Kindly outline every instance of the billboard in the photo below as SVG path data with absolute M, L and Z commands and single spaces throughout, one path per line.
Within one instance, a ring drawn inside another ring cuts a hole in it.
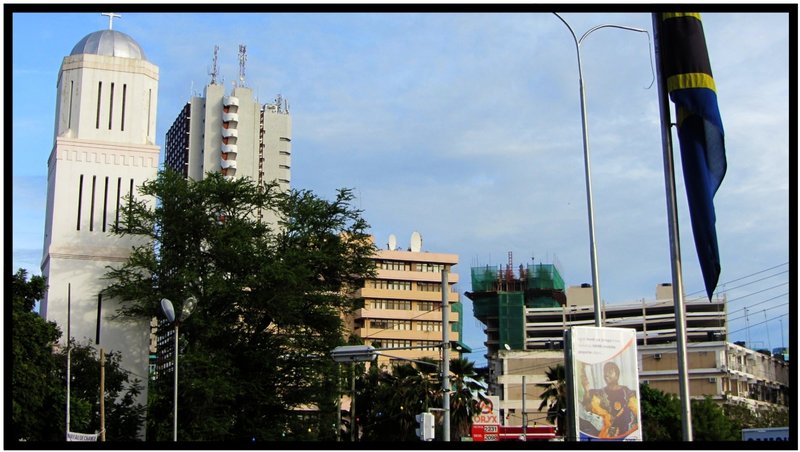
M 572 437 L 580 441 L 642 441 L 636 342 L 636 333 L 635 329 L 590 327 L 573 327 L 565 332 L 567 375 L 573 416 L 571 424 Z

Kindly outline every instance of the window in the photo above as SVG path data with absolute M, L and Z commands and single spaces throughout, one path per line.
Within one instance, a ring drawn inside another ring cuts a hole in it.
M 415 330 L 425 332 L 441 332 L 441 322 L 425 321 L 417 321 L 416 324 Z
M 411 330 L 411 320 L 390 320 L 381 319 L 377 320 L 370 320 L 370 328 L 375 328 L 389 330 L 403 331 L 407 331 Z
M 400 261 L 378 261 L 377 266 L 380 269 L 387 270 L 410 271 L 410 264 Z
M 445 267 L 445 264 L 423 263 L 417 263 L 417 271 L 424 272 L 428 272 L 441 273 Z
M 417 290 L 423 292 L 441 292 L 441 283 L 432 283 L 418 282 L 417 285 Z
M 440 303 L 421 301 L 422 302 L 417 302 L 417 310 L 422 311 L 432 311 L 438 308 L 438 307 Z
M 390 348 L 411 347 L 413 342 L 408 340 L 388 339 L 380 339 L 380 340 L 372 342 L 372 345 L 377 348 L 381 348 L 386 349 Z
M 425 347 L 421 349 L 423 350 L 439 350 L 441 347 L 441 342 L 435 341 L 417 341 L 415 345 L 416 346 Z
M 383 280 L 371 280 L 366 283 L 368 288 L 382 289 L 387 290 L 411 290 L 411 282 L 407 281 Z
M 406 300 L 377 299 L 369 301 L 370 308 L 375 309 L 405 310 L 411 310 L 411 302 Z

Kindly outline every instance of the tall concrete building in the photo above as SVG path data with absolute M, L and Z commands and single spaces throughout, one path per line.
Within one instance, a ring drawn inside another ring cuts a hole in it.
M 430 358 L 437 361 L 441 359 L 441 346 L 444 336 L 443 329 L 447 330 L 453 352 L 451 359 L 472 351 L 461 341 L 463 316 L 462 307 L 456 287 L 460 277 L 452 269 L 458 262 L 458 255 L 421 251 L 421 236 L 412 234 L 412 244 L 407 250 L 397 249 L 393 243 L 385 249 L 378 249 L 373 258 L 376 262 L 377 272 L 376 278 L 365 281 L 365 286 L 357 291 L 355 296 L 364 299 L 364 307 L 357 310 L 346 319 L 351 332 L 361 337 L 365 344 L 372 345 L 378 349 L 395 349 L 378 358 L 377 365 L 387 365 L 394 357 L 408 359 Z M 448 326 L 443 325 L 442 309 L 443 290 L 446 290 L 449 309 Z M 442 270 L 448 270 L 448 288 L 442 288 Z
M 195 180 L 203 179 L 208 172 L 219 172 L 228 177 L 248 177 L 260 184 L 264 183 L 277 182 L 282 191 L 289 190 L 291 179 L 291 117 L 288 110 L 288 102 L 278 96 L 273 103 L 260 104 L 249 87 L 244 85 L 244 47 L 240 45 L 240 78 L 230 93 L 226 93 L 224 85 L 216 81 L 216 69 L 212 70 L 212 82 L 205 87 L 203 96 L 194 96 L 186 104 L 167 133 L 165 144 L 165 165 Z M 274 215 L 268 212 L 261 213 L 268 222 L 274 222 Z
M 111 235 L 111 227 L 119 221 L 125 197 L 132 193 L 136 196 L 137 188 L 144 180 L 156 178 L 159 161 L 159 148 L 155 143 L 159 69 L 145 55 L 141 47 L 132 37 L 112 29 L 109 21 L 109 29 L 90 33 L 76 44 L 69 55 L 64 58 L 58 74 L 54 142 L 48 162 L 48 188 L 42 271 L 49 287 L 41 304 L 41 314 L 46 320 L 57 322 L 62 332 L 62 346 L 67 338 L 68 317 L 70 336 L 80 342 L 99 340 L 98 347 L 121 352 L 121 365 L 145 384 L 145 390 L 139 397 L 139 403 L 147 403 L 146 385 L 148 365 L 149 321 L 112 320 L 120 302 L 101 294 L 108 283 L 102 279 L 109 265 L 119 265 L 127 259 L 132 246 L 144 243 L 142 237 Z

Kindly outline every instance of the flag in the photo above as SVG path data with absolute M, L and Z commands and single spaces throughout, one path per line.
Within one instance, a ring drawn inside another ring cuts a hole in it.
M 717 102 L 716 88 L 712 74 L 700 15 L 696 13 L 661 13 L 660 41 L 662 60 L 662 78 L 666 83 L 670 98 L 676 105 L 678 134 L 684 178 L 695 244 L 707 294 L 710 300 L 717 285 L 721 268 L 715 224 L 716 220 L 713 199 L 724 177 L 727 167 L 724 142 L 724 132 Z

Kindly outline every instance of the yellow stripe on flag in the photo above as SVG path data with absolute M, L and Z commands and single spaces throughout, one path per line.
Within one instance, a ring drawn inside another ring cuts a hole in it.
M 715 83 L 713 79 L 710 75 L 702 73 L 690 73 L 686 74 L 682 74 L 671 76 L 667 79 L 667 87 L 669 92 L 681 89 L 698 88 L 707 88 L 716 92 Z

